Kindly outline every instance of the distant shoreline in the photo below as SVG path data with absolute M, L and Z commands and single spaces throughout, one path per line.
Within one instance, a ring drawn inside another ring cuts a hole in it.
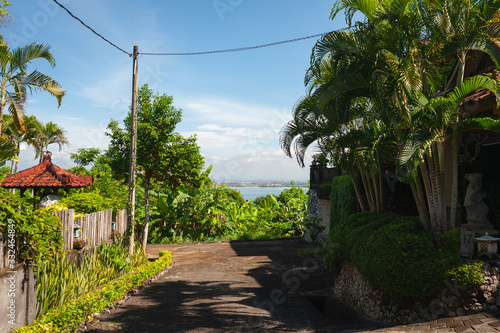
M 228 187 L 244 187 L 248 188 L 252 187 L 257 188 L 292 188 L 292 184 L 289 182 L 271 182 L 273 181 L 265 182 L 261 182 L 255 181 L 257 182 L 230 182 L 218 184 L 219 185 L 224 185 Z M 304 188 L 308 188 L 309 187 L 307 183 L 308 182 L 295 182 L 293 186 L 298 187 Z
M 223 184 L 221 185 L 225 185 L 228 187 L 236 187 L 255 188 L 292 188 L 292 186 L 284 186 L 280 185 L 272 186 L 263 186 L 245 185 L 235 185 Z M 295 185 L 295 187 L 305 188 L 309 188 L 308 187 L 307 185 Z

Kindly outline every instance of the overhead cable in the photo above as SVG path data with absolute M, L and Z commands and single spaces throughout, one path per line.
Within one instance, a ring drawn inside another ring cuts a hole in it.
M 207 51 L 193 52 L 177 52 L 163 53 L 143 52 L 139 52 L 140 55 L 159 56 L 184 56 L 201 55 L 223 53 L 227 53 L 244 51 L 261 48 L 269 47 L 282 44 L 290 43 L 313 38 L 322 36 L 327 33 L 323 33 L 297 38 L 253 46 L 234 48 L 218 50 Z M 56 4 L 66 11 L 70 16 L 79 21 L 79 22 L 93 33 L 120 51 L 132 57 L 134 55 L 126 51 L 110 41 L 98 33 L 70 11 L 56 0 L 53 0 Z M 340 30 L 345 30 L 343 29 L 337 29 Z
M 77 20 L 84 26 L 91 31 L 96 35 L 108 43 L 122 52 L 130 56 L 132 56 L 132 54 L 119 47 L 104 37 L 100 34 L 96 32 L 96 31 L 86 24 L 80 19 L 73 14 L 65 7 L 56 0 L 52 0 L 63 9 L 72 17 Z
M 140 52 L 141 55 L 167 56 L 184 56 L 201 55 L 221 53 L 226 53 L 243 51 L 261 48 L 267 47 L 299 41 L 312 38 L 319 37 L 326 33 L 321 33 L 323 34 L 319 34 L 303 37 L 282 41 L 265 44 L 253 46 L 244 47 L 227 49 L 219 50 L 208 51 L 194 52 L 167 53 L 160 53 Z

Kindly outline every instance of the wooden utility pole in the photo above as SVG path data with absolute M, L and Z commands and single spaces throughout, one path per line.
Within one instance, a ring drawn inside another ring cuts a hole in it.
M 134 223 L 135 213 L 135 190 L 136 184 L 135 180 L 137 140 L 137 103 L 138 81 L 138 46 L 134 46 L 133 53 L 133 72 L 132 95 L 131 120 L 131 141 L 129 165 L 129 183 L 128 190 L 129 188 L 128 207 L 128 224 L 130 232 L 129 241 L 129 253 L 133 254 L 134 247 L 135 229 Z

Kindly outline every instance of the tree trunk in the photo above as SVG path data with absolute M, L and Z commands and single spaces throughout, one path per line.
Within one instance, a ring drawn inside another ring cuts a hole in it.
M 350 170 L 349 174 L 352 181 L 355 192 L 362 212 L 366 212 L 367 211 L 363 196 L 362 195 L 358 185 L 354 176 L 354 171 Z
M 377 177 L 375 174 L 371 173 L 370 172 L 370 176 L 372 183 L 372 184 L 375 200 L 376 213 L 379 214 L 380 214 L 381 211 L 380 206 L 380 197 L 379 188 L 377 182 Z
M 383 178 L 381 165 L 380 161 L 380 157 L 378 149 L 377 148 L 376 153 L 377 158 L 378 174 L 379 192 L 380 198 L 380 213 L 383 213 L 385 210 L 385 204 L 383 186 Z
M 434 142 L 430 145 L 432 146 L 427 149 L 427 157 L 426 159 L 428 167 L 428 177 L 430 181 L 431 187 L 431 193 L 430 199 L 431 197 L 432 206 L 430 206 L 431 212 L 431 220 L 433 224 L 437 227 L 439 225 L 440 218 L 438 186 L 437 185 L 438 181 L 437 180 L 437 173 L 435 161 L 434 146 Z
M 446 206 L 444 188 L 444 154 L 443 150 L 444 148 L 442 143 L 438 142 L 435 146 L 434 158 L 436 166 L 436 176 L 437 184 L 436 182 L 439 207 L 439 219 L 442 230 L 446 233 L 447 229 Z
M 2 87 L 0 105 L 0 138 L 2 135 L 2 131 L 3 117 L 5 105 L 5 87 Z
M 142 248 L 145 253 L 146 249 L 147 241 L 149 226 L 149 189 L 150 177 L 146 171 L 144 179 L 145 193 L 145 210 L 144 225 L 144 229 L 142 243 Z
M 367 198 L 369 206 L 370 211 L 375 211 L 374 198 L 373 199 L 371 188 L 369 179 L 367 179 L 367 176 L 361 168 L 360 169 L 360 173 Z
M 426 199 L 421 183 L 418 173 L 417 176 L 412 185 L 412 190 L 415 189 L 417 208 L 425 231 L 429 231 L 429 224 L 428 211 L 426 205 Z
M 453 130 L 452 145 L 452 190 L 450 208 L 450 228 L 453 229 L 456 227 L 456 214 L 458 202 L 458 133 L 456 131 L 455 126 Z
M 456 212 L 458 204 L 458 169 L 459 165 L 458 160 L 458 135 L 457 131 L 459 124 L 461 121 L 461 116 L 457 109 L 457 118 L 456 123 L 453 127 L 452 138 L 452 188 L 450 208 L 450 228 L 456 228 Z M 467 55 L 462 55 L 461 62 L 458 75 L 457 76 L 457 85 L 461 85 L 463 83 L 465 68 L 465 56 Z
M 439 208 L 434 197 L 434 191 L 431 178 L 430 177 L 431 172 L 427 166 L 425 161 L 420 161 L 420 169 L 421 171 L 425 189 L 427 194 L 427 198 L 430 216 L 431 226 L 433 230 L 434 239 L 436 246 L 441 247 L 441 227 L 439 224 Z M 433 164 L 432 161 L 428 161 L 429 168 Z M 427 160 L 431 159 L 432 160 L 432 156 L 428 156 Z

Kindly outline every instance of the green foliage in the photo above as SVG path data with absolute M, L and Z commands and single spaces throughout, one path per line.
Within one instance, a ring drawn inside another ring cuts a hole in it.
M 372 212 L 354 214 L 346 220 L 334 225 L 330 232 L 324 251 L 325 266 L 337 273 L 343 261 L 353 262 L 365 279 L 378 289 L 389 293 L 394 296 L 421 299 L 432 296 L 443 287 L 446 280 L 452 280 L 465 285 L 472 285 L 480 281 L 480 264 L 466 262 L 460 259 L 457 234 L 453 232 L 443 237 L 443 245 L 442 249 L 436 249 L 433 243 L 433 237 L 424 231 L 418 218 L 414 217 L 400 217 L 391 213 L 378 215 Z
M 336 176 L 332 182 L 332 188 L 330 197 L 331 201 L 330 207 L 331 213 L 331 227 L 339 223 L 346 221 L 349 216 L 359 211 L 358 201 L 350 176 Z
M 10 19 L 12 18 L 11 14 L 7 11 L 6 7 L 11 6 L 11 4 L 9 1 L 5 0 L 0 0 L 0 22 L 5 23 L 6 19 Z M 3 43 L 3 38 L 2 41 Z
M 10 193 L 5 189 L 0 188 L 0 232 L 7 232 L 8 221 L 11 219 L 15 222 L 15 232 L 17 239 L 22 238 L 22 244 L 18 244 L 18 252 L 22 254 L 23 259 L 33 260 L 33 258 L 51 258 L 55 252 L 62 251 L 63 241 L 61 234 L 61 229 L 60 220 L 46 211 L 33 209 L 33 203 L 26 199 Z
M 165 94 L 161 95 L 156 94 L 145 84 L 139 89 L 138 96 L 137 121 L 138 134 L 137 141 L 137 163 L 138 175 L 146 179 L 152 178 L 158 182 L 162 182 L 172 191 L 179 189 L 186 190 L 199 186 L 200 181 L 199 176 L 203 163 L 203 159 L 196 141 L 196 137 L 185 138 L 175 131 L 175 127 L 181 120 L 182 111 L 174 107 L 172 97 Z M 109 130 L 106 134 L 111 140 L 106 156 L 116 178 L 120 179 L 127 178 L 130 146 L 131 114 L 130 112 L 124 121 L 124 129 L 119 128 L 118 122 L 112 121 L 107 125 Z
M 276 196 L 270 195 L 251 201 L 245 202 L 238 191 L 229 189 L 224 186 L 212 186 L 200 188 L 189 193 L 180 193 L 176 195 L 168 191 L 163 194 L 158 194 L 157 206 L 152 205 L 152 229 L 149 241 L 157 243 L 229 239 L 252 239 L 294 237 L 302 236 L 304 231 L 307 211 L 307 197 L 299 187 L 285 192 L 281 197 L 287 203 L 282 203 Z
M 18 151 L 17 146 L 13 143 L 6 140 L 0 139 L 0 166 L 4 166 L 6 164 L 7 160 L 10 160 L 17 157 Z
M 303 202 L 303 201 L 307 202 L 308 196 L 304 192 L 302 188 L 300 187 L 295 187 L 295 185 L 293 181 L 292 182 L 292 187 L 288 189 L 285 189 L 281 192 L 277 198 L 278 201 L 285 205 L 289 204 L 291 200 L 298 200 Z
M 75 162 L 78 166 L 82 166 L 84 167 L 91 164 L 94 164 L 96 159 L 101 153 L 100 149 L 94 148 L 89 148 L 87 149 L 83 148 L 79 148 L 77 153 L 71 153 L 70 155 L 71 157 Z
M 143 251 L 137 248 L 133 256 L 129 256 L 128 246 L 122 243 L 117 244 L 113 246 L 108 246 L 104 243 L 99 247 L 93 249 L 85 254 L 85 256 L 79 264 L 71 261 L 66 253 L 60 253 L 55 255 L 52 261 L 44 260 L 38 261 L 36 266 L 37 274 L 37 317 L 44 315 L 47 311 L 56 306 L 61 306 L 70 300 L 80 296 L 128 272 L 135 267 L 144 264 L 147 260 Z
M 84 213 L 95 212 L 96 210 L 92 211 L 92 205 L 98 206 L 101 209 L 112 209 L 116 211 L 126 208 L 128 195 L 128 190 L 126 185 L 121 181 L 114 178 L 111 168 L 105 155 L 100 154 L 92 157 L 93 166 L 91 170 L 86 170 L 82 165 L 68 170 L 71 172 L 94 177 L 94 182 L 91 186 L 78 189 L 73 189 L 69 191 L 69 195 L 63 192 L 63 199 L 71 201 L 74 205 L 87 207 Z M 80 197 L 79 194 L 87 193 Z M 70 196 L 70 200 L 65 198 Z M 86 161 L 91 161 L 90 158 Z M 80 199 L 83 202 L 79 203 Z
M 58 203 L 74 209 L 76 213 L 87 214 L 108 209 L 112 209 L 117 212 L 122 206 L 114 202 L 113 198 L 105 198 L 97 192 L 91 192 L 89 193 L 73 193 L 61 199 Z
M 444 274 L 449 280 L 460 285 L 470 286 L 485 283 L 482 273 L 483 263 L 482 261 L 476 261 L 472 262 L 465 262 L 450 269 Z
M 32 324 L 13 331 L 20 333 L 30 333 L 49 332 L 53 333 L 66 332 L 75 332 L 80 325 L 87 321 L 92 319 L 94 313 L 102 312 L 120 300 L 131 290 L 170 266 L 172 258 L 172 254 L 167 252 L 154 262 L 149 262 L 141 266 L 134 269 L 129 273 L 107 284 L 101 288 L 78 298 L 69 301 L 51 310 L 37 320 Z
M 4 166 L 2 167 L 0 167 L 0 181 L 2 181 L 5 176 L 5 175 L 10 174 L 10 167 Z

